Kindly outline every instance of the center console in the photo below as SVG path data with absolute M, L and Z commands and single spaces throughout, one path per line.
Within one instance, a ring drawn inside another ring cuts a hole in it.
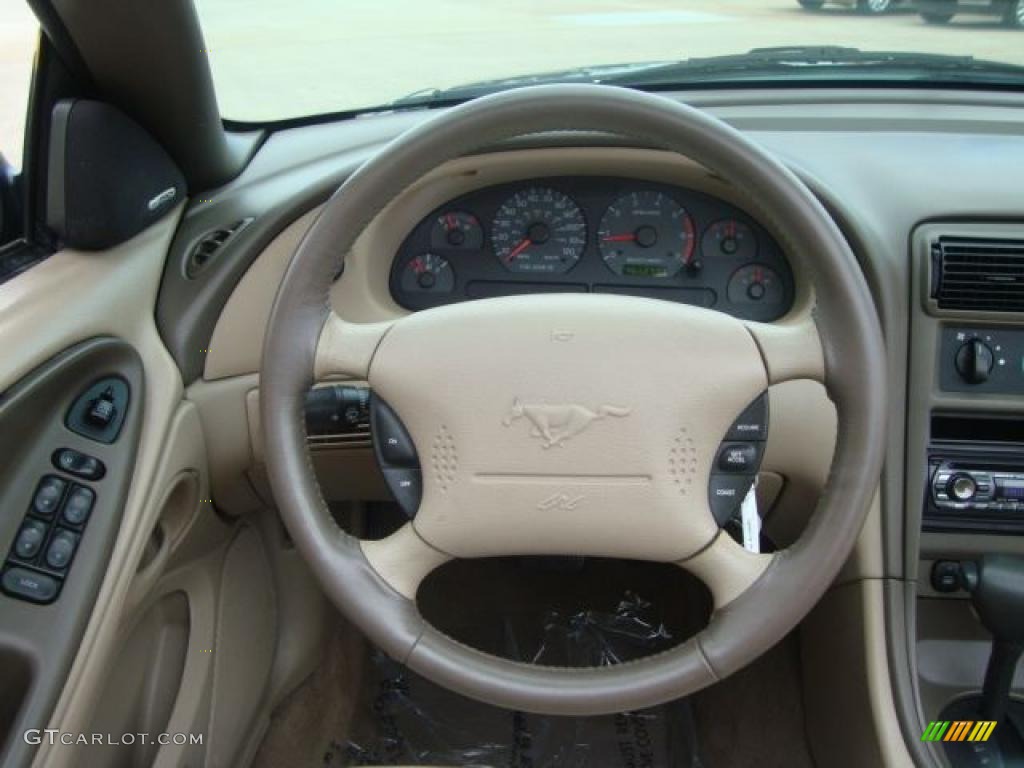
M 1024 671 L 992 661 L 998 639 L 990 626 L 980 621 L 976 605 L 979 595 L 960 574 L 996 557 L 1024 555 L 1024 226 L 1012 223 L 948 222 L 922 225 L 913 232 L 911 257 L 914 280 L 911 296 L 909 338 L 910 363 L 907 396 L 905 491 L 902 558 L 918 571 L 907 575 L 913 585 L 905 619 L 914 639 L 914 670 L 924 728 L 930 721 L 1006 719 L 981 717 L 976 710 L 986 678 L 998 677 L 1009 698 L 1024 696 Z M 955 765 L 975 765 L 966 755 L 951 755 L 942 743 L 934 744 L 935 756 Z

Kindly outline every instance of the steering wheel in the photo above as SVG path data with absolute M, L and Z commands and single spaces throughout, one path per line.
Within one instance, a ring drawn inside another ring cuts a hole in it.
M 695 692 L 747 665 L 788 633 L 818 601 L 853 548 L 878 480 L 883 452 L 885 357 L 879 323 L 862 272 L 836 224 L 802 182 L 768 153 L 716 118 L 661 97 L 609 86 L 534 86 L 477 99 L 445 112 L 398 137 L 353 174 L 331 197 L 297 249 L 280 286 L 267 327 L 261 367 L 260 404 L 268 472 L 280 513 L 296 545 L 332 602 L 387 654 L 439 685 L 491 704 L 538 713 L 581 716 L 641 709 Z M 597 131 L 685 155 L 717 174 L 746 197 L 748 207 L 787 239 L 786 250 L 811 277 L 817 301 L 813 317 L 760 325 L 701 308 L 647 299 L 601 295 L 536 295 L 465 302 L 372 324 L 347 323 L 331 310 L 328 291 L 353 243 L 372 219 L 406 189 L 441 164 L 508 139 L 549 131 Z M 605 668 L 554 668 L 509 661 L 465 646 L 429 625 L 416 608 L 415 593 L 425 575 L 451 558 L 544 554 L 616 557 L 676 563 L 708 584 L 715 607 L 706 629 L 670 651 Z M 721 531 L 710 510 L 707 487 L 720 444 L 734 421 L 769 385 L 799 377 L 821 381 L 838 409 L 838 441 L 827 485 L 805 531 L 795 544 L 772 555 L 750 553 Z M 402 420 L 423 462 L 422 499 L 414 520 L 381 542 L 360 541 L 337 528 L 322 497 L 309 459 L 303 417 L 304 396 L 313 383 L 334 374 L 366 381 Z M 531 419 L 513 419 L 532 405 Z

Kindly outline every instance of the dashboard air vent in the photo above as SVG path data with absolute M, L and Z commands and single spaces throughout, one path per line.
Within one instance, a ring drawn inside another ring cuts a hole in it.
M 253 217 L 240 219 L 227 227 L 210 231 L 203 235 L 190 250 L 185 269 L 186 275 L 189 279 L 195 278 L 212 260 L 218 251 L 231 239 L 252 222 Z
M 991 311 L 1000 312 L 1024 312 L 1024 240 L 947 237 L 943 236 L 932 243 L 932 298 L 936 299 L 939 307 L 943 309 Z

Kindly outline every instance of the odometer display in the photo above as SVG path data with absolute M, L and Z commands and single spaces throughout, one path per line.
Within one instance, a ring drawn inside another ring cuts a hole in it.
M 570 197 L 554 189 L 543 187 L 532 187 L 514 194 L 497 211 L 492 228 L 492 239 L 496 255 L 505 268 L 513 272 L 558 274 L 566 272 L 578 263 L 586 244 L 586 223 L 580 208 Z

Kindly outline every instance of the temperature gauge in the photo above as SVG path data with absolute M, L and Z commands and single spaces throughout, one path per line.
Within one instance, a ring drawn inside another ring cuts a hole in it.
M 460 211 L 449 211 L 439 215 L 434 222 L 431 232 L 431 247 L 435 249 L 455 248 L 465 250 L 480 250 L 483 246 L 484 237 L 482 228 L 478 219 L 472 214 Z
M 705 258 L 727 257 L 750 261 L 757 257 L 757 243 L 755 234 L 749 226 L 734 219 L 725 219 L 712 224 L 705 233 L 702 240 L 702 251 Z
M 448 260 L 444 258 L 431 253 L 425 253 L 410 260 L 402 270 L 400 281 L 400 285 L 403 292 L 412 293 L 427 293 L 440 294 L 451 293 L 454 289 L 454 273 Z
M 727 287 L 727 295 L 730 302 L 736 304 L 742 304 L 779 305 L 784 303 L 785 297 L 784 285 L 781 276 L 774 270 L 761 264 L 753 263 L 740 268 L 731 277 Z

